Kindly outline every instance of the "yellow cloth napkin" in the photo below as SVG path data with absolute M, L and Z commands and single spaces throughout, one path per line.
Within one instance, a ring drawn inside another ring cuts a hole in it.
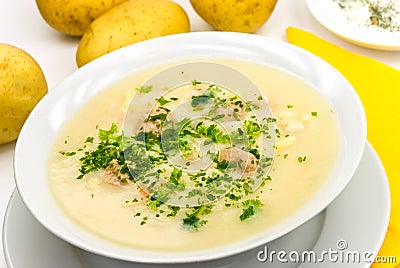
M 382 161 L 388 176 L 391 193 L 391 213 L 389 227 L 382 247 L 379 253 L 380 256 L 396 256 L 397 260 L 397 264 L 379 264 L 375 263 L 372 267 L 400 267 L 400 70 L 394 68 L 372 59 L 346 50 L 322 39 L 308 32 L 290 26 L 286 31 L 287 37 L 289 42 L 310 51 L 327 61 L 343 74 L 354 87 L 362 101 L 366 112 L 368 129 L 368 139 L 375 149 Z

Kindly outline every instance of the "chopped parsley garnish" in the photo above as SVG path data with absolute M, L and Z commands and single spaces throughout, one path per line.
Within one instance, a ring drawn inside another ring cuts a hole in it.
M 213 206 L 210 205 L 206 206 L 202 206 L 196 207 L 192 209 L 192 213 L 186 213 L 186 217 L 183 220 L 183 226 L 185 227 L 193 230 L 197 230 L 207 223 L 207 220 L 202 220 L 199 216 L 207 215 L 207 214 L 211 213 L 211 209 L 212 207 Z
M 200 219 L 197 215 L 192 213 L 193 214 L 186 214 L 186 218 L 183 219 L 183 222 L 184 226 L 192 229 L 196 229 L 196 230 L 208 222 L 205 220 L 200 220 Z
M 150 86 L 141 86 L 136 88 L 137 91 L 141 94 L 146 94 L 151 92 L 153 88 L 153 87 L 149 85 Z
M 246 112 L 251 112 L 253 110 L 257 110 L 261 108 L 259 106 L 254 104 L 250 102 L 245 103 L 247 104 L 247 107 L 245 109 Z
M 153 124 L 160 128 L 166 126 L 162 131 L 149 131 L 143 128 L 133 136 L 127 137 L 118 129 L 118 125 L 113 123 L 109 129 L 98 129 L 98 137 L 87 137 L 83 147 L 74 152 L 59 152 L 67 157 L 77 154 L 80 165 L 78 179 L 83 179 L 88 173 L 104 170 L 106 175 L 112 177 L 110 184 L 118 183 L 122 185 L 133 183 L 144 184 L 146 189 L 138 192 L 145 192 L 142 197 L 124 200 L 127 206 L 133 206 L 137 203 L 143 204 L 147 207 L 149 214 L 144 216 L 139 212 L 135 212 L 134 217 L 142 217 L 139 225 L 145 225 L 149 218 L 170 217 L 176 217 L 179 213 L 184 227 L 191 230 L 197 230 L 203 227 L 207 222 L 205 216 L 211 213 L 212 205 L 199 202 L 197 207 L 187 207 L 172 206 L 169 202 L 172 195 L 177 193 L 186 187 L 193 187 L 179 198 L 186 198 L 194 200 L 202 198 L 207 201 L 213 201 L 222 196 L 226 206 L 235 209 L 242 209 L 242 213 L 239 218 L 243 221 L 255 215 L 262 205 L 258 197 L 254 199 L 246 199 L 252 191 L 253 179 L 249 177 L 240 178 L 238 182 L 234 180 L 231 169 L 243 168 L 247 158 L 233 161 L 227 161 L 223 151 L 214 151 L 202 152 L 200 146 L 214 144 L 222 150 L 233 150 L 244 151 L 244 155 L 251 155 L 251 164 L 265 168 L 271 165 L 273 158 L 266 158 L 262 153 L 259 137 L 263 134 L 280 136 L 279 130 L 271 127 L 267 124 L 276 122 L 275 118 L 263 118 L 261 125 L 254 115 L 241 118 L 242 113 L 260 108 L 253 103 L 245 102 L 237 96 L 226 94 L 214 84 L 207 87 L 200 86 L 195 88 L 201 94 L 190 98 L 191 108 L 196 111 L 206 108 L 208 119 L 203 121 L 185 118 L 176 123 L 168 117 L 172 103 L 179 98 L 166 95 L 157 99 L 157 105 L 142 123 Z M 189 167 L 191 163 L 201 157 L 209 157 L 212 169 L 201 170 L 192 173 L 170 164 L 168 156 L 178 153 L 187 158 L 187 162 L 183 162 L 184 166 Z M 214 121 L 229 121 L 232 117 L 243 123 L 241 126 L 235 127 L 232 133 L 228 133 L 223 125 Z M 255 172 L 256 179 L 262 179 L 262 188 L 271 178 L 262 172 Z M 153 90 L 151 86 L 143 86 L 136 89 L 141 94 L 146 94 Z M 193 87 L 202 83 L 193 79 Z M 206 187 L 206 191 L 193 188 L 195 187 Z M 160 178 L 167 183 L 159 184 Z M 259 96 L 256 100 L 262 100 L 263 96 Z
M 87 140 L 86 138 L 85 143 L 93 143 L 94 139 L 94 137 L 87 137 Z
M 192 83 L 193 86 L 201 84 L 202 83 L 196 80 L 193 80 Z
M 157 99 L 157 102 L 162 106 L 170 102 L 170 100 L 165 99 L 162 95 L 161 97 Z
M 166 120 L 167 114 L 168 113 L 160 113 L 155 115 L 151 115 L 144 121 L 146 122 L 158 120 Z
M 99 133 L 98 134 L 99 139 L 103 141 L 106 140 L 118 131 L 118 126 L 114 123 L 113 122 L 109 130 L 107 130 L 99 129 Z
M 192 107 L 196 108 L 200 107 L 201 109 L 201 106 L 207 104 L 220 101 L 219 97 L 218 99 L 216 94 L 222 90 L 218 88 L 218 87 L 214 85 L 210 85 L 201 95 L 196 96 L 192 96 L 192 101 L 191 103 Z
M 314 111 L 310 113 L 312 114 L 311 115 L 315 117 L 319 116 L 318 115 L 318 113 Z
M 150 197 L 147 201 L 147 207 L 152 210 L 155 211 L 159 210 L 158 209 L 162 204 L 162 202 L 158 200 L 153 197 Z
M 67 156 L 71 156 L 76 155 L 76 152 L 60 152 L 60 154 Z
M 299 156 L 297 159 L 299 163 L 305 162 L 307 158 L 306 156 Z
M 242 213 L 240 216 L 240 220 L 242 221 L 246 220 L 255 215 L 256 211 L 263 206 L 262 205 L 261 201 L 258 199 L 248 199 L 242 202 L 243 207 Z
M 148 218 L 146 215 L 142 220 L 140 224 L 141 225 L 143 225 L 147 223 Z
M 129 171 L 126 166 L 125 160 L 123 155 L 122 140 L 122 135 L 115 134 L 118 130 L 117 125 L 113 123 L 109 130 L 99 129 L 98 137 L 100 141 L 95 151 L 88 151 L 84 152 L 84 156 L 78 159 L 81 163 L 81 166 L 79 170 L 81 174 L 77 177 L 80 179 L 87 174 L 101 169 L 105 169 L 110 166 L 111 162 L 116 160 L 118 164 L 122 166 L 121 170 L 125 170 L 126 174 L 130 175 Z
M 343 12 L 343 17 L 347 19 L 349 23 L 355 26 L 367 28 L 370 30 L 381 32 L 387 31 L 388 32 L 398 33 L 400 30 L 400 12 L 398 4 L 398 0 L 379 1 L 365 0 L 333 0 L 333 2 L 336 2 Z M 360 12 L 361 9 L 364 12 Z
M 213 100 L 209 97 L 207 96 L 203 96 L 202 95 L 198 96 L 192 96 L 192 107 L 197 107 L 201 105 L 202 104 L 207 104 L 211 102 Z
M 226 144 L 226 143 L 230 142 L 230 137 L 227 133 L 226 135 L 217 124 L 211 124 L 207 126 L 205 123 L 201 122 L 196 125 L 195 132 L 199 135 L 210 139 L 216 143 Z
M 276 137 L 279 138 L 281 137 L 281 134 L 278 128 L 275 129 Z
M 255 214 L 255 210 L 253 206 L 249 206 L 249 207 L 243 209 L 243 212 L 240 216 L 240 220 L 243 221 L 249 218 Z
M 169 205 L 168 208 L 171 211 L 165 216 L 170 217 L 175 217 L 178 213 L 180 211 L 180 207 L 176 206 L 173 206 Z

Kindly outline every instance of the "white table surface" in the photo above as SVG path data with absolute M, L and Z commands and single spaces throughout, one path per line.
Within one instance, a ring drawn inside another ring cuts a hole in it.
M 34 0 L 0 0 L 0 43 L 8 43 L 23 49 L 33 56 L 42 68 L 46 77 L 50 90 L 78 68 L 75 63 L 75 54 L 79 38 L 68 37 L 55 31 L 46 24 L 39 13 Z M 400 69 L 400 52 L 389 52 L 373 50 L 356 46 L 340 39 L 323 28 L 311 15 L 306 6 L 305 0 L 279 0 L 277 6 L 268 22 L 256 33 L 276 39 L 286 40 L 285 29 L 289 26 L 295 26 L 312 32 L 323 38 L 351 51 L 371 57 Z M 15 186 L 13 178 L 13 157 L 15 142 L 0 145 L 0 229 L 2 229 L 4 215 L 8 201 Z M 174 0 L 183 6 L 190 17 L 193 31 L 212 30 L 192 9 L 188 0 Z M 4 258 L 2 241 L 0 244 L 0 268 L 7 268 Z

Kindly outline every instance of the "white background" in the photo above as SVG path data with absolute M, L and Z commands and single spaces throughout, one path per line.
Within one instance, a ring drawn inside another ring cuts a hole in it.
M 0 0 L 0 43 L 8 43 L 23 49 L 33 56 L 42 68 L 46 77 L 50 90 L 77 69 L 75 61 L 75 54 L 79 38 L 69 37 L 59 33 L 48 26 L 42 18 L 39 13 L 34 0 Z M 376 59 L 400 69 L 400 52 L 389 52 L 373 50 L 356 46 L 340 39 L 323 28 L 311 15 L 306 6 L 305 0 L 279 0 L 273 15 L 263 27 L 256 33 L 275 39 L 286 40 L 285 29 L 290 26 L 298 27 L 312 32 L 323 38 L 347 49 Z M 4 215 L 8 201 L 15 186 L 12 167 L 15 142 L 0 145 L 0 229 L 2 229 Z M 193 31 L 203 31 L 212 30 L 192 9 L 188 0 L 174 0 L 183 6 L 190 17 Z M 0 242 L 0 268 L 7 268 L 4 258 L 2 242 Z

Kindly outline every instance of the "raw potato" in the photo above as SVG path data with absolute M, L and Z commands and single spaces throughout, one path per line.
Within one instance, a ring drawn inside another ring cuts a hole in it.
M 79 67 L 107 53 L 122 47 L 141 41 L 156 37 L 173 34 L 188 32 L 190 31 L 190 24 L 188 16 L 182 7 L 176 3 L 169 0 L 131 0 L 115 7 L 106 12 L 94 21 L 86 30 L 78 46 L 76 57 L 77 64 Z
M 44 74 L 36 61 L 28 54 L 24 51 L 16 47 L 6 44 L 0 44 L 0 144 L 16 140 L 23 124 L 34 107 L 45 94 L 47 93 L 48 89 Z
M 36 0 L 36 3 L 42 16 L 51 27 L 65 34 L 73 36 L 81 36 L 92 21 L 106 11 L 119 4 L 127 0 L 71 0 L 67 1 L 63 0 Z
M 194 9 L 203 19 L 217 30 L 251 33 L 256 31 L 265 23 L 272 13 L 275 7 L 277 0 L 190 0 L 191 3 Z

